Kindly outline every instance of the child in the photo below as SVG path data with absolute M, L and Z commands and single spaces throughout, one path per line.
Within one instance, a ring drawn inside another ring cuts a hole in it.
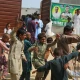
M 28 50 L 29 46 L 30 48 L 31 46 L 32 45 L 30 39 L 31 41 L 31 33 L 27 32 L 26 33 L 26 39 L 24 41 L 24 53 L 27 59 L 27 61 L 26 63 L 23 59 L 22 62 L 23 71 L 22 74 L 20 78 L 20 80 L 25 80 L 23 79 L 27 80 L 30 80 L 30 73 L 32 68 L 31 59 L 31 54 Z
M 49 47 L 50 47 L 55 45 L 58 40 L 59 36 L 60 35 L 56 35 L 57 40 L 56 38 L 52 43 L 48 44 L 46 42 L 46 37 L 44 33 L 40 33 L 38 36 L 38 42 L 37 42 L 32 46 L 29 48 L 29 51 L 34 51 L 33 57 L 33 61 L 32 59 L 34 67 L 37 68 L 44 65 L 45 63 L 45 58 L 44 60 L 45 52 Z M 42 79 L 44 75 L 44 71 L 42 72 L 37 72 L 35 79 L 36 80 L 42 80 Z
M 48 58 L 50 53 L 52 54 L 53 53 L 52 48 L 51 46 L 50 48 L 49 48 L 46 50 L 44 58 L 45 58 L 45 60 L 46 62 Z M 50 38 L 47 38 L 47 42 L 48 44 L 53 42 L 53 41 L 52 37 L 48 37 Z
M 8 63 L 5 55 L 5 51 L 8 55 L 9 48 L 6 46 L 6 44 L 9 40 L 10 36 L 9 35 L 5 33 L 4 35 L 3 33 L 2 39 L 0 41 L 0 79 L 4 79 L 7 74 L 8 68 Z
M 67 18 L 68 22 L 67 21 L 66 26 L 68 26 L 72 27 L 73 26 L 73 22 L 71 22 L 71 18 L 69 17 Z
M 49 57 L 49 56 L 51 57 L 50 58 L 50 60 L 53 59 L 53 56 L 50 56 L 50 55 L 53 54 L 52 47 L 50 47 L 50 49 L 49 47 L 47 51 L 46 49 L 44 60 L 45 58 L 45 62 L 47 62 Z M 45 80 L 49 72 L 49 70 L 46 70 L 44 74 L 43 80 Z M 53 41 L 52 37 L 48 37 L 47 39 L 47 43 L 52 43 Z
M 47 71 L 45 70 L 50 70 L 51 68 L 51 80 L 68 80 L 68 76 L 66 70 L 64 69 L 64 65 L 69 61 L 75 57 L 78 56 L 79 53 L 80 55 L 79 51 L 80 53 L 80 50 L 79 50 L 68 55 L 63 56 L 61 57 L 62 52 L 63 53 L 62 49 L 58 48 L 55 48 L 53 55 L 56 57 L 52 60 L 48 62 L 43 66 L 39 67 L 38 69 L 32 72 L 35 73 L 37 71 L 38 72 Z

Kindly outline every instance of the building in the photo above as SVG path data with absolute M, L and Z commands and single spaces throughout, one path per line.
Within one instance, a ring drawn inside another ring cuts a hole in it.
M 17 17 L 21 15 L 21 4 L 22 0 L 0 0 L 0 36 L 2 36 L 4 29 L 6 25 L 6 24 L 10 22 L 11 24 L 12 29 L 14 26 L 15 28 L 15 23 L 17 19 Z
M 50 18 L 50 10 L 51 0 L 42 0 L 41 3 L 40 7 L 41 9 L 40 8 L 41 12 L 41 18 L 44 24 L 44 28 L 46 24 L 46 18 Z
M 80 4 L 80 0 L 60 0 L 60 3 L 65 3 L 74 4 L 78 4 L 79 5 Z
M 21 11 L 21 15 L 34 14 L 32 13 L 38 12 L 36 13 L 40 14 L 40 9 L 38 8 L 22 8 Z

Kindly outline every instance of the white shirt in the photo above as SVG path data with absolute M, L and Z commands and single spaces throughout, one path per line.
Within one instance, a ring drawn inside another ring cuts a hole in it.
M 79 15 L 75 14 L 73 17 L 74 25 L 78 25 L 80 26 L 80 13 Z M 75 27 L 76 26 L 74 26 L 74 27 Z
M 46 24 L 45 30 L 46 32 L 46 36 L 49 37 L 53 36 L 54 34 L 52 31 L 52 21 L 50 21 L 50 22 Z
M 68 12 L 64 12 L 63 14 L 62 12 L 62 16 L 66 17 L 64 18 L 68 17 L 72 18 L 72 14 Z
M 5 27 L 4 32 L 5 33 L 9 34 L 13 31 L 11 29 L 7 30 Z
M 59 19 L 60 17 L 60 13 L 59 12 L 55 13 L 54 11 L 53 16 L 55 19 Z
M 75 71 L 77 72 L 72 71 L 67 68 L 66 70 L 67 72 L 70 76 L 80 78 L 80 72 Z
M 74 26 L 73 24 L 74 30 L 74 34 L 76 34 L 80 35 L 80 13 L 79 15 L 75 14 L 73 17 Z

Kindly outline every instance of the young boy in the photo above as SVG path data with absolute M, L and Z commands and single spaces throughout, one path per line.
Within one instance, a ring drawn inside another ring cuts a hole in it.
M 27 50 L 32 51 L 34 52 L 32 62 L 33 60 L 33 64 L 36 70 L 38 67 L 39 67 L 43 66 L 45 63 L 45 58 L 44 60 L 46 50 L 50 47 L 55 45 L 57 41 L 59 36 L 57 34 L 56 36 L 57 40 L 56 38 L 52 43 L 48 44 L 46 42 L 46 37 L 44 33 L 40 33 L 38 36 L 38 42 L 37 42 Z M 42 72 L 37 72 L 35 79 L 36 80 L 42 80 L 42 79 L 44 75 L 44 71 Z
M 30 39 L 31 41 L 31 33 L 27 32 L 26 33 L 26 39 L 24 41 L 24 53 L 26 57 L 27 61 L 27 62 L 23 60 L 22 59 L 22 64 L 23 70 L 22 74 L 20 78 L 20 80 L 25 80 L 23 79 L 27 80 L 30 80 L 30 73 L 32 68 L 31 55 L 32 54 L 28 51 L 28 47 L 29 49 L 32 45 Z
M 54 57 L 49 55 L 52 55 L 53 51 L 52 52 L 52 47 L 50 47 L 50 49 L 49 47 L 47 51 L 46 49 L 45 56 L 44 55 L 45 62 L 46 62 L 53 59 L 53 58 Z M 49 72 L 49 70 L 46 70 L 44 74 L 44 76 L 42 80 L 45 80 Z M 52 43 L 53 41 L 52 37 L 48 37 L 47 39 L 47 43 Z M 49 57 L 50 56 L 50 59 L 48 59 Z
M 5 56 L 7 52 L 7 56 L 8 55 L 9 49 L 6 45 L 7 41 L 8 43 L 10 38 L 9 34 L 5 33 L 4 35 L 3 33 L 2 39 L 0 41 L 0 80 L 5 79 L 5 76 L 7 76 L 8 70 L 8 64 L 7 57 Z
M 68 22 L 67 21 L 66 26 L 68 26 L 72 27 L 73 26 L 73 22 L 71 22 L 71 18 L 69 17 L 67 18 Z
M 43 66 L 39 67 L 38 69 L 32 72 L 35 73 L 37 71 L 38 72 L 47 71 L 45 70 L 50 70 L 51 68 L 51 80 L 68 80 L 68 76 L 66 70 L 65 68 L 64 70 L 64 65 L 69 61 L 75 57 L 78 56 L 78 55 L 80 51 L 80 50 L 79 50 L 68 55 L 62 56 L 61 58 L 61 54 L 63 54 L 63 52 L 61 48 L 55 48 L 53 55 L 56 57 L 52 60 L 48 62 Z

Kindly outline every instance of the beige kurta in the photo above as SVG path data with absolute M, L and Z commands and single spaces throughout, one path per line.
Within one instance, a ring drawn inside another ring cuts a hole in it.
M 14 30 L 11 34 L 11 46 L 9 56 L 9 62 L 8 60 L 9 64 L 9 72 L 13 74 L 21 74 L 22 72 L 22 57 L 25 57 L 23 52 L 24 46 L 24 42 L 19 40 L 16 36 L 16 32 Z
M 80 42 L 80 36 L 76 35 L 63 35 L 65 34 L 61 35 L 59 40 L 58 41 L 57 45 L 58 47 L 63 49 L 64 54 L 66 55 L 70 53 L 71 53 L 71 50 L 72 52 L 70 45 L 71 47 L 72 43 L 75 43 Z

